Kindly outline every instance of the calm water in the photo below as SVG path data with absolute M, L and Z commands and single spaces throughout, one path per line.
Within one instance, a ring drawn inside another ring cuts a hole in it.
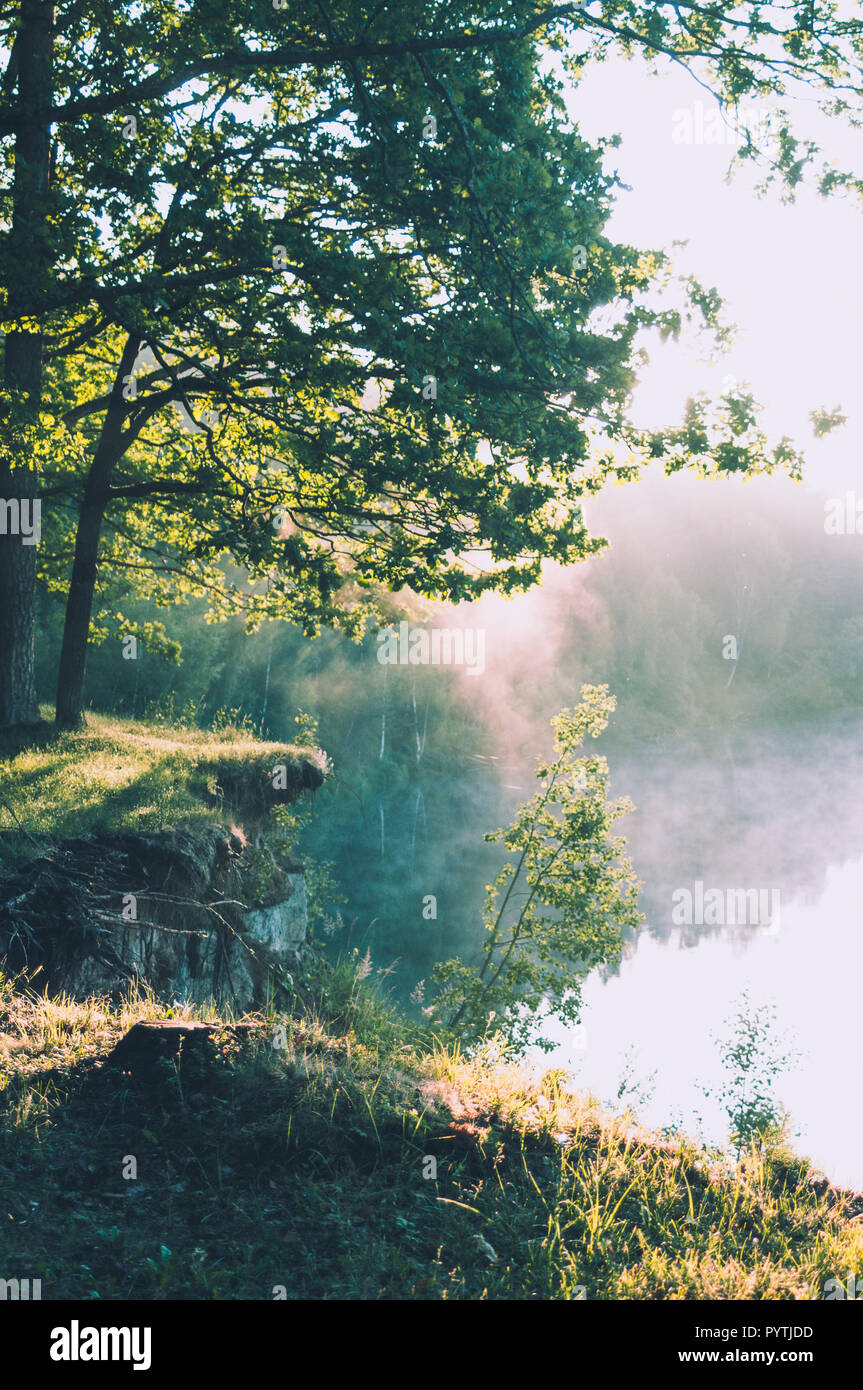
M 585 988 L 584 1026 L 574 1041 L 560 1034 L 560 1053 L 584 1085 L 603 1097 L 613 1097 L 628 1060 L 636 1081 L 650 1080 L 651 1100 L 636 1107 L 643 1121 L 660 1126 L 676 1118 L 688 1130 L 721 1142 L 725 1136 L 722 1112 L 706 1100 L 698 1083 L 712 1085 L 721 1077 L 717 1051 L 710 1034 L 727 1037 L 729 1008 L 745 987 L 753 1003 L 774 1003 L 782 1030 L 789 1032 L 802 1055 L 793 1070 L 777 1083 L 776 1093 L 791 1113 L 797 1151 L 808 1153 L 837 1182 L 863 1188 L 863 1122 L 860 1111 L 860 981 L 863 962 L 859 907 L 863 893 L 863 858 L 828 871 L 823 893 L 814 905 L 797 901 L 783 908 L 779 934 L 768 937 L 755 930 L 748 944 L 722 934 L 687 946 L 677 932 L 660 941 L 646 934 L 629 953 L 616 976 L 605 980 L 594 974 Z
M 774 1005 L 778 1032 L 789 1038 L 800 1055 L 793 1069 L 776 1082 L 776 1094 L 791 1113 L 795 1148 L 809 1155 L 837 1182 L 863 1188 L 863 1124 L 859 1059 L 863 1042 L 863 902 L 862 729 L 855 723 L 831 729 L 799 729 L 758 738 L 741 735 L 708 751 L 690 749 L 617 764 L 615 780 L 640 806 L 626 827 L 637 869 L 646 883 L 641 902 L 648 920 L 614 977 L 592 976 L 586 984 L 582 1031 L 573 1039 L 560 1035 L 560 1053 L 584 1085 L 603 1097 L 614 1097 L 628 1057 L 633 1075 L 654 1092 L 638 1109 L 645 1123 L 661 1125 L 673 1120 L 716 1141 L 726 1137 L 723 1113 L 705 1099 L 700 1085 L 714 1086 L 724 1077 L 713 1037 L 730 1035 L 727 1020 L 744 989 L 753 1003 Z M 672 926 L 672 892 L 698 879 L 707 887 L 770 888 L 781 892 L 780 918 L 770 926 Z
M 863 813 L 863 724 L 838 720 L 828 728 L 803 727 L 717 736 L 623 753 L 606 746 L 614 794 L 629 794 L 638 810 L 620 824 L 643 886 L 641 906 L 647 920 L 616 972 L 595 972 L 585 983 L 583 1025 L 573 1036 L 558 1030 L 559 1055 L 585 1087 L 612 1102 L 625 1069 L 653 1094 L 636 1107 L 645 1124 L 677 1124 L 721 1143 L 725 1138 L 722 1113 L 705 1098 L 700 1086 L 715 1086 L 724 1078 L 715 1036 L 729 1036 L 728 1020 L 744 989 L 754 1005 L 774 1004 L 777 1029 L 801 1055 L 793 1070 L 777 1083 L 776 1094 L 791 1113 L 795 1145 L 837 1182 L 863 1188 L 863 1121 L 860 1109 L 860 1061 L 863 1056 Z M 482 832 L 508 820 L 515 805 L 534 789 L 528 768 L 500 763 L 469 776 L 424 775 L 415 786 L 382 789 L 379 801 L 346 827 L 356 860 L 342 874 L 350 883 L 346 916 L 355 922 L 349 943 L 371 948 L 376 966 L 399 962 L 391 978 L 403 999 L 439 958 L 472 949 L 484 890 L 495 868 L 494 849 L 482 844 Z M 673 925 L 673 893 L 699 881 L 708 889 L 767 890 L 781 899 L 779 918 L 771 925 Z M 438 920 L 423 920 L 422 903 L 425 894 L 437 895 Z

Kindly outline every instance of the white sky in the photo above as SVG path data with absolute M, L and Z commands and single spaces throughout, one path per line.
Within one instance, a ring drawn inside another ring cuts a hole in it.
M 677 423 L 687 395 L 699 388 L 718 394 L 726 374 L 750 382 L 772 438 L 788 433 L 807 454 L 806 486 L 834 491 L 863 487 L 863 408 L 859 397 L 863 372 L 863 255 L 863 204 L 840 198 L 823 199 L 807 188 L 790 207 L 781 203 L 778 189 L 760 198 L 753 192 L 761 176 L 750 164 L 725 181 L 733 145 L 674 143 L 675 112 L 702 104 L 706 128 L 712 126 L 711 96 L 681 69 L 653 77 L 639 61 L 620 61 L 594 67 L 573 93 L 571 109 L 586 139 L 619 132 L 623 144 L 606 158 L 632 190 L 620 193 L 608 234 L 637 246 L 670 249 L 673 241 L 688 241 L 687 248 L 674 253 L 676 267 L 717 288 L 726 303 L 726 317 L 739 327 L 732 348 L 713 367 L 697 364 L 693 342 L 651 347 L 651 365 L 635 398 L 635 417 L 646 426 Z M 830 131 L 832 140 L 843 140 L 827 151 L 841 165 L 863 172 L 863 133 Z M 841 404 L 849 423 L 820 442 L 812 438 L 809 410 Z M 797 133 L 814 133 L 815 126 L 804 107 Z

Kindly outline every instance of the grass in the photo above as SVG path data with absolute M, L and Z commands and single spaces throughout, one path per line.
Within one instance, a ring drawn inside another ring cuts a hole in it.
M 102 1071 L 98 1062 L 134 1020 L 163 1012 L 157 1001 L 141 997 L 114 1011 L 104 1000 L 35 999 L 5 983 L 0 990 L 0 1277 L 42 1279 L 42 1299 L 540 1299 L 808 1299 L 824 1297 L 825 1280 L 863 1274 L 861 1202 L 815 1182 L 806 1162 L 780 1149 L 736 1163 L 683 1139 L 662 1141 L 570 1090 L 562 1072 L 532 1075 L 489 1049 L 470 1059 L 384 1006 L 350 966 L 317 966 L 288 1013 L 263 1012 L 256 1040 L 244 1051 L 229 1048 L 209 1065 L 186 1063 L 154 1083 Z M 188 1016 L 215 1018 L 213 1010 L 188 1010 Z M 138 1176 L 123 1177 L 133 1158 Z
M 76 835 L 121 829 L 156 830 L 195 820 L 217 821 L 220 807 L 207 792 L 213 788 L 214 767 L 227 761 L 260 764 L 267 776 L 276 762 L 298 763 L 305 759 L 321 763 L 316 750 L 257 740 L 244 731 L 229 728 L 217 734 L 192 727 L 161 726 L 108 716 L 89 715 L 86 729 L 43 739 L 3 762 L 0 783 L 0 828 L 7 832 L 0 844 L 0 866 L 27 851 L 26 834 Z

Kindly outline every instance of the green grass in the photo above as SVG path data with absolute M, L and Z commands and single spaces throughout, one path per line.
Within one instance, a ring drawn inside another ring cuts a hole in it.
M 169 1068 L 159 1084 L 101 1072 L 96 1062 L 137 1018 L 161 1013 L 155 1000 L 138 1000 L 115 1012 L 103 1001 L 41 1000 L 4 988 L 0 1000 L 0 1277 L 42 1278 L 42 1298 L 271 1299 L 282 1286 L 290 1299 L 807 1299 L 823 1297 L 825 1280 L 863 1274 L 863 1244 L 857 1199 L 814 1185 L 806 1162 L 780 1150 L 740 1162 L 640 1131 L 630 1117 L 608 1116 L 588 1097 L 572 1093 L 560 1071 L 538 1077 L 490 1052 L 468 1059 L 382 1005 L 349 966 L 315 968 L 288 1013 L 258 1015 L 263 1028 L 249 1050 L 219 1053 L 208 1069 Z M 137 1179 L 122 1178 L 129 1155 L 137 1160 Z
M 196 820 L 218 820 L 219 810 L 207 793 L 213 782 L 212 763 L 228 759 L 247 764 L 257 761 L 268 775 L 276 761 L 306 758 L 319 762 L 315 750 L 256 740 L 246 731 L 230 729 L 215 733 L 190 727 L 163 726 L 91 714 L 85 729 L 48 738 L 2 761 L 0 784 L 0 829 L 8 833 L 0 844 L 0 864 L 26 851 L 28 843 L 20 828 L 32 834 L 76 835 L 116 829 L 157 830 Z

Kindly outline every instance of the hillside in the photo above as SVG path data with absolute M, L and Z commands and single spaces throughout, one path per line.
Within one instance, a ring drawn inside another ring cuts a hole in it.
M 217 784 L 232 770 L 254 769 L 269 778 L 274 765 L 283 764 L 289 793 L 323 782 L 327 761 L 318 748 L 257 740 L 247 730 L 229 727 L 215 733 L 190 726 L 150 723 L 90 714 L 86 728 L 54 737 L 50 732 L 38 743 L 19 752 L 7 752 L 0 765 L 0 862 L 27 852 L 28 842 L 41 836 L 86 835 L 97 831 L 162 830 L 193 822 L 216 823 L 235 808 L 218 794 Z

